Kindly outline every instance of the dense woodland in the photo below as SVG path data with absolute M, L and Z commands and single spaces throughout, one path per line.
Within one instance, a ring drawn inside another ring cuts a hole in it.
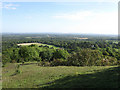
M 119 53 L 120 47 L 120 42 L 118 41 L 118 37 L 114 35 L 88 35 L 70 34 L 3 34 L 2 37 L 2 59 L 3 65 L 4 67 L 6 63 L 20 63 L 24 64 L 26 62 L 31 61 L 29 62 L 36 61 L 37 61 L 39 66 L 56 66 L 60 65 L 67 66 L 96 66 L 115 65 L 120 64 L 120 51 Z M 19 43 L 37 43 L 48 44 L 46 45 L 34 45 L 34 44 L 27 46 L 18 46 Z M 49 45 L 53 45 L 58 48 L 49 47 Z M 80 38 L 89 38 L 87 39 L 78 39 Z

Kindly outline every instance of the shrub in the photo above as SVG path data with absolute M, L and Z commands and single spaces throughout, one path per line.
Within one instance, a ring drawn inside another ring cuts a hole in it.
M 20 74 L 21 73 L 20 69 L 20 65 L 17 65 L 16 68 L 15 74 Z
M 38 63 L 38 66 L 50 66 L 51 65 L 50 62 L 42 61 Z
M 16 60 L 12 60 L 11 63 L 16 63 Z
M 20 74 L 21 72 L 18 68 L 15 72 L 16 74 Z
M 120 60 L 118 60 L 117 63 L 117 65 L 120 65 Z
M 24 65 L 24 63 L 26 62 L 22 61 L 22 65 Z
M 67 64 L 67 60 L 59 59 L 55 59 L 51 62 L 51 66 L 66 66 Z
M 102 54 L 97 50 L 83 49 L 81 49 L 81 50 L 77 52 L 72 54 L 71 57 L 68 58 L 68 65 L 79 66 L 90 66 L 97 65 L 101 62 L 98 63 L 99 59 L 100 61 L 102 57 Z
M 69 55 L 69 54 L 66 50 L 58 49 L 54 52 L 53 57 L 55 59 L 67 59 Z
M 101 60 L 101 64 L 102 66 L 109 65 L 116 65 L 117 63 L 117 59 L 113 57 L 107 56 L 105 58 Z

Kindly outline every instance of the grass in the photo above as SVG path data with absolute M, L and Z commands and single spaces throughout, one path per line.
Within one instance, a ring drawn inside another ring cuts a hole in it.
M 13 75 L 15 72 L 17 64 L 10 64 L 10 63 L 6 65 L 7 66 L 3 68 L 2 72 L 3 72 L 2 76 L 3 82 L 2 84 L 3 88 L 94 88 L 94 87 L 98 88 L 102 87 L 109 88 L 117 88 L 119 83 L 118 78 L 119 74 L 118 71 L 120 68 L 117 66 L 100 66 L 82 67 L 66 66 L 48 67 L 44 67 L 38 66 L 35 64 L 25 65 L 21 65 L 20 68 L 21 73 L 19 74 Z
M 1 66 L 2 63 L 0 61 L 0 90 L 2 89 L 2 64 Z

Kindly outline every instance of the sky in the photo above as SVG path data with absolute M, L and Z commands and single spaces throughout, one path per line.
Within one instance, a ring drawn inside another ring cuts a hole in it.
M 118 4 L 113 2 L 3 2 L 2 5 L 2 32 L 4 33 L 8 32 L 15 33 L 69 33 L 96 34 L 118 34 Z

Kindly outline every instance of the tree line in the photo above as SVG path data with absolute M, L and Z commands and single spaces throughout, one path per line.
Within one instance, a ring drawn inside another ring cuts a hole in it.
M 29 38 L 13 36 L 6 36 L 5 38 L 4 36 L 2 43 L 3 43 L 2 48 L 2 59 L 3 65 L 8 62 L 12 63 L 15 62 L 19 63 L 21 62 L 36 61 L 40 64 L 38 65 L 48 65 L 53 66 L 60 65 L 79 66 L 83 66 L 102 65 L 115 65 L 119 63 L 120 61 L 120 51 L 119 53 L 120 47 L 120 42 L 115 39 L 116 40 L 111 40 L 111 37 L 110 40 L 101 38 L 99 39 L 95 39 L 81 40 L 70 38 L 65 37 L 65 38 L 58 37 L 54 38 L 45 37 L 41 38 Z M 46 46 L 31 45 L 29 46 L 17 46 L 17 43 L 32 43 L 34 42 L 46 44 L 53 45 L 57 47 L 61 47 L 58 49 L 50 48 Z

